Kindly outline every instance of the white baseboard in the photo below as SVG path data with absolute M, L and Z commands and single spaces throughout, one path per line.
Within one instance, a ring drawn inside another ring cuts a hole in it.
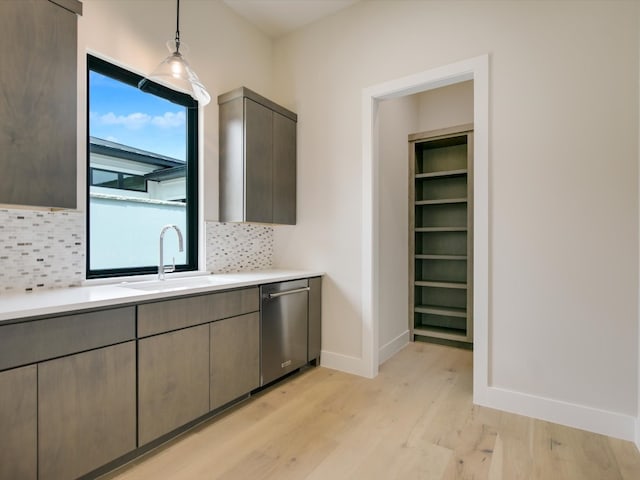
M 355 357 L 328 351 L 323 350 L 320 355 L 321 359 L 321 366 L 332 369 L 348 373 L 365 377 L 369 377 L 369 369 L 362 357 Z
M 383 364 L 386 361 L 392 357 L 401 350 L 409 343 L 410 339 L 410 335 L 409 330 L 407 330 L 384 345 L 379 349 L 378 361 L 379 365 Z
M 640 448 L 638 437 L 638 426 L 640 420 L 630 415 L 626 415 L 562 401 L 512 391 L 496 387 L 489 387 L 482 395 L 475 398 L 477 402 L 488 407 L 564 425 L 629 441 L 635 441 Z
M 638 450 L 640 451 L 640 416 L 635 419 L 635 444 Z M 640 411 L 638 414 L 640 415 Z

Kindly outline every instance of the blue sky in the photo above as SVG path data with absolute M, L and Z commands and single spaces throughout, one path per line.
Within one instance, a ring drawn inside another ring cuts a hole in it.
M 95 72 L 90 71 L 90 135 L 182 160 L 186 158 L 186 108 L 144 92 L 136 88 Z

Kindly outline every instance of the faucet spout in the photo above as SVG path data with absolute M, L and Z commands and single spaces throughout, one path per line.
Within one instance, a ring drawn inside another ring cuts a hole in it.
M 165 280 L 165 273 L 170 273 L 175 271 L 175 256 L 174 258 L 172 266 L 164 266 L 164 236 L 167 230 L 172 229 L 176 231 L 178 238 L 178 244 L 179 252 L 184 251 L 184 244 L 182 232 L 180 230 L 176 225 L 171 224 L 169 225 L 165 225 L 161 230 L 159 240 L 159 255 L 158 276 L 158 280 Z

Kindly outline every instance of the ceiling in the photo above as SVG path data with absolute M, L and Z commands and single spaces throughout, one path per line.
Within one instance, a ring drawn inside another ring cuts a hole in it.
M 277 38 L 356 3 L 360 0 L 223 0 L 227 5 L 272 38 Z

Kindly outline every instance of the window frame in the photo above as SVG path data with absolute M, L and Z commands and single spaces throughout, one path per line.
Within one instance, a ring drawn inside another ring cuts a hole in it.
M 177 265 L 175 272 L 198 271 L 198 241 L 199 237 L 198 214 L 198 132 L 198 102 L 187 94 L 173 90 L 167 87 L 154 82 L 149 82 L 146 92 L 170 101 L 186 108 L 187 133 L 186 138 L 186 230 L 185 235 L 186 263 Z M 138 82 L 145 77 L 87 53 L 86 80 L 86 97 L 87 101 L 86 116 L 86 176 L 85 180 L 86 192 L 86 279 L 93 279 L 150 274 L 158 274 L 158 265 L 122 268 L 100 269 L 91 269 L 90 249 L 91 245 L 90 220 L 90 191 L 92 179 L 90 145 L 90 73 L 93 71 L 137 88 Z

